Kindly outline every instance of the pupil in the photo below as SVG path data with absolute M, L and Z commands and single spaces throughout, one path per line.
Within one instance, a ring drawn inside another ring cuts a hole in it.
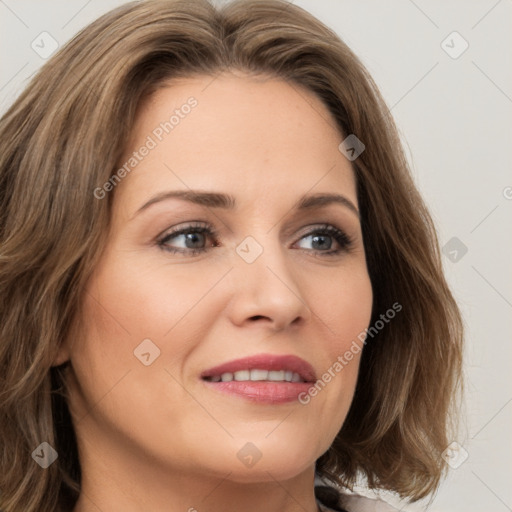
M 197 233 L 189 234 L 191 233 L 187 234 L 186 233 L 186 238 L 187 242 L 188 242 L 190 241 L 192 244 L 197 243 L 198 239 L 198 237 L 202 236 L 201 234 Z M 196 248 L 196 246 L 193 247 L 189 247 L 188 243 L 187 244 L 187 245 L 189 248 Z M 200 242 L 200 239 L 199 240 Z
M 313 244 L 317 243 L 320 239 L 319 245 L 320 243 L 320 248 L 325 247 L 327 245 L 320 240 L 324 239 L 325 242 L 325 235 L 315 235 L 313 238 Z M 326 248 L 330 248 L 331 246 L 331 244 L 327 244 L 329 246 Z

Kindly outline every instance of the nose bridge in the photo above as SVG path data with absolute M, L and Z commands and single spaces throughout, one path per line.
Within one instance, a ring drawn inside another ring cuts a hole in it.
M 255 278 L 255 284 L 265 282 L 265 286 L 272 285 L 277 281 L 284 285 L 276 276 L 278 276 L 288 284 L 292 289 L 296 287 L 289 265 L 289 261 L 286 253 L 287 249 L 283 247 L 278 237 L 276 229 L 266 230 L 262 227 L 259 231 L 252 230 L 253 235 L 248 235 L 240 242 L 236 248 L 236 253 L 241 261 L 237 261 L 237 267 L 241 269 L 249 280 Z
M 280 327 L 292 322 L 298 317 L 304 317 L 308 315 L 308 310 L 305 299 L 302 295 L 300 284 L 290 268 L 287 253 L 287 249 L 283 247 L 274 229 L 269 231 L 262 228 L 242 240 L 236 248 L 234 282 L 234 295 L 236 315 L 238 322 L 251 317 L 267 317 Z

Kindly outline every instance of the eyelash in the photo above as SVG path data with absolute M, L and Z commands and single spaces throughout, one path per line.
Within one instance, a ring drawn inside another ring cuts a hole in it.
M 217 240 L 217 233 L 213 227 L 209 224 L 204 225 L 200 224 L 192 224 L 166 234 L 157 241 L 157 245 L 163 250 L 174 254 L 179 253 L 186 255 L 196 255 L 205 252 L 209 248 L 181 249 L 169 248 L 166 244 L 169 240 L 180 235 L 190 233 L 205 233 L 213 239 Z M 308 252 L 316 252 L 324 256 L 334 256 L 338 255 L 342 252 L 347 252 L 353 247 L 353 241 L 346 233 L 335 227 L 328 224 L 324 224 L 303 235 L 299 240 L 314 235 L 325 235 L 333 237 L 340 246 L 340 249 L 327 251 L 323 251 L 316 249 L 301 249 Z M 215 241 L 214 247 L 218 246 Z

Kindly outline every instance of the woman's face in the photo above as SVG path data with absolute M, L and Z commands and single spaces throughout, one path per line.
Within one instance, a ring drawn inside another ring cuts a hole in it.
M 89 283 L 82 310 L 85 327 L 82 340 L 68 341 L 59 358 L 71 360 L 72 371 L 68 382 L 72 412 L 82 457 L 90 462 L 97 456 L 126 461 L 137 459 L 137 472 L 144 466 L 179 472 L 202 472 L 242 482 L 289 478 L 312 467 L 316 459 L 328 449 L 346 417 L 355 388 L 360 356 L 355 350 L 350 361 L 343 357 L 371 321 L 372 289 L 366 265 L 353 169 L 338 147 L 342 139 L 328 110 L 313 93 L 279 80 L 224 74 L 178 81 L 158 91 L 139 111 L 131 140 L 120 167 L 127 161 L 129 169 L 115 187 L 111 230 L 105 251 Z M 331 377 L 313 397 L 304 393 L 312 384 L 282 382 L 268 383 L 268 379 L 289 379 L 293 370 L 304 378 L 307 364 L 313 369 L 315 381 L 331 368 Z M 231 361 L 265 354 L 250 366 L 264 371 L 252 375 L 264 379 L 250 384 L 244 363 L 216 374 L 210 383 L 201 376 L 205 371 Z M 317 201 L 299 209 L 299 202 L 326 194 L 342 196 L 341 201 Z M 271 356 L 295 356 L 308 363 L 301 368 L 292 357 L 272 363 Z M 171 192 L 187 192 L 188 197 L 165 195 Z M 232 197 L 232 204 L 217 195 Z M 335 363 L 345 359 L 340 371 Z

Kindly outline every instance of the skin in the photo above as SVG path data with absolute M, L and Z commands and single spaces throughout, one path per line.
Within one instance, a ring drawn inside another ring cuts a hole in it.
M 316 511 L 313 482 L 315 460 L 328 449 L 342 425 L 352 401 L 361 354 L 357 354 L 310 403 L 263 404 L 209 390 L 199 377 L 201 371 L 224 362 L 257 353 L 295 354 L 313 364 L 318 379 L 370 323 L 372 296 L 358 214 L 343 204 L 334 203 L 298 213 L 294 206 L 304 194 L 339 193 L 357 206 L 356 183 L 351 163 L 337 150 L 342 138 L 329 111 L 313 93 L 284 81 L 233 73 L 177 80 L 155 93 L 139 110 L 125 161 L 142 145 L 155 128 L 192 95 L 199 103 L 116 187 L 108 244 L 89 282 L 82 310 L 85 326 L 79 337 L 64 342 L 55 365 L 70 359 L 68 379 L 69 402 L 78 441 L 83 482 L 82 492 L 73 512 L 120 510 L 127 512 L 151 511 L 266 512 Z M 176 198 L 158 202 L 136 214 L 141 205 L 162 191 L 192 189 L 233 194 L 237 205 L 233 210 L 201 206 Z M 157 240 L 174 228 L 192 224 L 211 224 L 218 235 L 199 234 L 195 246 L 182 235 L 167 240 L 167 247 L 183 250 L 175 255 L 159 246 Z M 353 240 L 348 250 L 328 234 L 319 246 L 310 234 L 326 223 L 340 229 Z M 160 349 L 160 356 L 146 367 L 134 355 L 134 349 L 147 337 Z M 235 250 L 248 235 L 255 239 L 264 252 L 250 265 Z M 236 453 L 249 441 L 261 452 L 261 459 L 250 468 L 241 463 Z M 207 248 L 203 253 L 192 254 L 193 247 Z M 322 254 L 335 249 L 341 251 L 332 257 Z

